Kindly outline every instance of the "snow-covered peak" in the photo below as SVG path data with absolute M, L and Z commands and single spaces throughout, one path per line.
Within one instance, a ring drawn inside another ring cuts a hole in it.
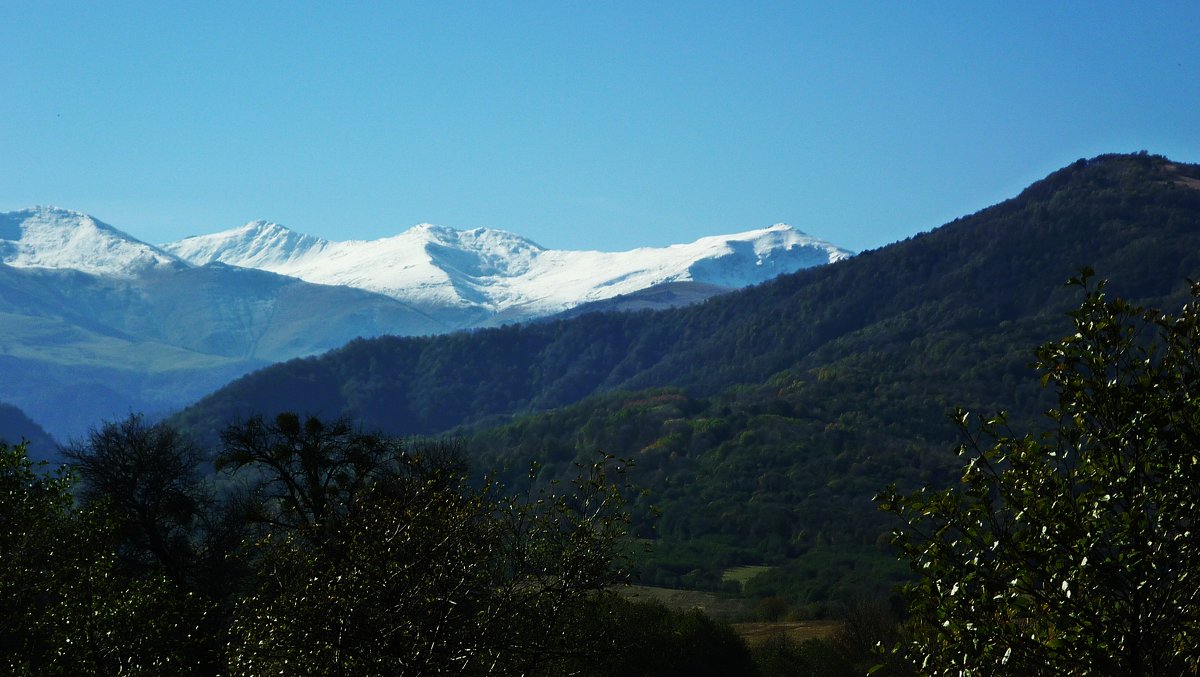
M 233 265 L 259 268 L 317 283 L 351 286 L 385 294 L 415 305 L 470 308 L 509 319 L 522 319 L 558 312 L 586 302 L 601 300 L 670 282 L 690 281 L 735 288 L 763 282 L 777 275 L 846 258 L 851 253 L 783 224 L 730 235 L 705 237 L 691 243 L 618 252 L 548 250 L 527 239 L 505 231 L 483 228 L 464 230 L 422 223 L 391 237 L 376 240 L 332 242 L 297 234 L 278 225 L 255 222 L 243 228 L 163 246 L 195 265 L 218 261 Z
M 545 250 L 534 242 L 510 232 L 495 229 L 479 228 L 464 230 L 429 224 L 420 224 L 401 234 L 401 238 L 423 241 L 422 248 L 432 264 L 444 270 L 452 270 L 475 277 L 488 276 L 502 276 L 509 277 L 522 274 L 528 270 L 531 262 Z
M 465 326 L 528 319 L 672 282 L 698 282 L 732 289 L 760 283 L 778 275 L 847 258 L 851 253 L 784 224 L 727 235 L 703 237 L 691 243 L 614 252 L 550 250 L 511 232 L 485 228 L 463 230 L 425 223 L 377 240 L 332 241 L 299 233 L 271 221 L 253 221 L 237 228 L 154 247 L 83 214 L 48 206 L 0 215 L 0 262 L 13 266 L 73 269 L 100 275 L 131 278 L 157 266 L 222 264 L 263 270 L 321 284 L 347 286 L 388 295 L 429 313 L 457 312 Z
M 526 238 L 504 230 L 485 228 L 462 230 L 450 227 L 426 223 L 422 223 L 413 227 L 401 234 L 416 238 L 423 238 L 432 243 L 452 245 L 468 249 L 482 250 L 537 251 L 544 250 L 541 246 Z
M 164 244 L 162 248 L 195 265 L 204 265 L 215 261 L 232 265 L 269 270 L 325 248 L 330 243 L 320 238 L 298 233 L 276 223 L 257 219 L 237 228 L 212 234 L 189 237 L 177 242 Z
M 786 224 L 779 223 L 766 228 L 730 235 L 706 237 L 681 247 L 692 249 L 695 259 L 687 271 L 692 281 L 731 287 L 740 287 L 764 282 L 778 275 L 848 258 L 851 252 L 811 236 Z
M 757 254 L 765 256 L 780 250 L 791 250 L 802 247 L 810 247 L 828 252 L 831 262 L 849 257 L 852 253 L 822 240 L 813 237 L 785 223 L 778 223 L 768 227 L 734 234 L 703 237 L 692 243 L 672 246 L 700 250 L 728 250 L 737 243 L 749 242 L 753 244 L 753 249 Z
M 68 269 L 109 277 L 131 277 L 156 267 L 185 265 L 173 255 L 137 239 L 86 214 L 54 207 L 40 206 L 35 208 L 0 214 L 0 262 L 14 267 Z
M 317 283 L 352 286 L 403 299 L 470 307 L 487 301 L 469 289 L 470 281 L 491 276 L 511 277 L 523 274 L 544 249 L 527 239 L 505 231 L 482 228 L 463 230 L 431 224 L 419 224 L 393 236 L 368 241 L 358 240 L 333 242 L 291 231 L 274 223 L 252 222 L 240 228 L 163 245 L 165 249 L 198 266 L 217 261 L 231 265 L 261 269 Z

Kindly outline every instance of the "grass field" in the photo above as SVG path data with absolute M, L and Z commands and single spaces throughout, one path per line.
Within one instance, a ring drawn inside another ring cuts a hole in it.
M 819 639 L 831 637 L 842 626 L 842 621 L 832 620 L 813 620 L 809 621 L 751 622 L 735 623 L 731 624 L 735 631 L 750 645 L 756 645 L 778 635 L 782 635 L 797 643 L 810 639 Z
M 760 574 L 772 569 L 773 567 L 761 565 L 748 565 L 728 569 L 723 572 L 722 577 L 722 582 L 735 581 L 743 585 L 751 579 Z
M 731 624 L 733 628 L 748 644 L 755 645 L 774 637 L 782 635 L 795 642 L 802 642 L 809 639 L 830 637 L 841 627 L 842 621 L 832 620 L 779 621 L 775 622 L 748 622 L 743 620 L 754 616 L 756 609 L 756 601 L 702 591 L 631 585 L 621 589 L 622 596 L 637 600 L 655 600 L 670 608 L 681 610 L 699 609 L 712 618 Z M 739 567 L 725 572 L 728 578 L 733 571 L 735 576 L 745 576 L 745 581 L 770 567 Z
M 656 600 L 670 608 L 681 610 L 699 609 L 712 618 L 726 622 L 730 622 L 747 618 L 753 613 L 755 604 L 752 600 L 747 600 L 703 591 L 663 588 L 648 586 L 632 585 L 621 588 L 621 594 L 631 599 L 640 600 Z

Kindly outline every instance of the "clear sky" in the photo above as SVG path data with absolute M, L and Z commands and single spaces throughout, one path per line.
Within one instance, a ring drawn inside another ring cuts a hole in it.
M 381 238 L 421 222 L 511 230 L 552 248 L 619 250 L 787 223 L 852 250 L 882 246 L 1010 197 L 1027 184 L 1083 156 L 1142 150 L 1200 163 L 1200 3 L 1196 2 L 673 2 L 247 2 L 65 2 L 2 0 L 0 9 L 0 212 L 44 203 L 84 211 L 151 243 L 226 229 L 262 217 L 328 239 Z

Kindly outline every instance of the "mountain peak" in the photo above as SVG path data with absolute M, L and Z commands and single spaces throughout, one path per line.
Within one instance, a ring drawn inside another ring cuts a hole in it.
M 425 233 L 442 236 L 451 236 L 457 234 L 459 230 L 451 227 L 429 223 L 420 223 L 411 227 L 405 232 L 416 233 Z
M 331 242 L 303 236 L 268 222 L 253 222 L 233 231 L 186 240 L 163 246 L 193 264 L 201 265 L 214 261 L 266 270 L 316 283 L 351 286 L 383 294 L 423 308 L 456 307 L 470 314 L 469 326 L 488 316 L 513 321 L 559 312 L 585 302 L 596 301 L 670 282 L 697 282 L 731 288 L 762 282 L 777 275 L 849 257 L 850 252 L 809 236 L 783 223 L 736 234 L 706 237 L 689 244 L 615 252 L 549 250 L 512 232 L 486 228 L 464 230 L 428 223 L 417 224 L 396 235 L 370 241 Z
M 1100 188 L 1115 189 L 1120 186 L 1173 184 L 1183 188 L 1200 189 L 1200 170 L 1197 165 L 1174 162 L 1165 157 L 1141 151 L 1137 153 L 1105 154 L 1088 159 L 1082 158 L 1067 166 L 1055 171 L 1024 189 L 1018 199 L 1041 199 L 1055 192 L 1074 187 L 1088 190 Z
M 288 228 L 275 222 L 261 219 L 248 222 L 236 230 L 247 231 L 274 232 L 278 231 L 293 232 Z
M 504 230 L 481 228 L 465 230 L 429 223 L 418 224 L 393 236 L 367 241 L 331 241 L 297 232 L 270 220 L 260 219 L 217 233 L 190 237 L 155 248 L 85 214 L 55 207 L 37 207 L 0 215 L 0 262 L 15 266 L 72 269 L 105 276 L 132 278 L 152 267 L 221 264 L 262 270 L 319 284 L 345 286 L 380 293 L 432 313 L 457 312 L 462 320 L 445 322 L 448 327 L 480 326 L 493 322 L 523 320 L 563 311 L 574 306 L 673 282 L 703 283 L 731 289 L 759 283 L 780 274 L 847 258 L 851 253 L 781 223 L 735 234 L 704 237 L 688 244 L 641 248 L 624 252 L 548 250 L 528 239 Z
M 179 241 L 162 245 L 165 249 L 195 265 L 204 265 L 217 262 L 238 266 L 271 270 L 272 265 L 302 257 L 313 250 L 322 250 L 329 244 L 326 240 L 297 232 L 275 222 L 264 220 L 255 220 L 236 228 L 212 234 L 189 237 Z
M 28 268 L 73 269 L 92 274 L 111 277 L 131 277 L 156 267 L 185 265 L 174 256 L 125 233 L 84 213 L 51 206 L 39 206 L 29 209 L 0 214 L 0 262 L 11 266 Z
M 527 238 L 505 230 L 479 227 L 465 230 L 436 224 L 422 223 L 410 228 L 399 236 L 415 237 L 450 245 L 473 249 L 501 247 L 511 249 L 544 251 L 544 248 Z
M 36 206 L 11 213 L 32 216 L 38 216 L 48 218 L 70 218 L 93 219 L 88 214 L 74 210 L 59 207 L 52 205 L 36 205 Z

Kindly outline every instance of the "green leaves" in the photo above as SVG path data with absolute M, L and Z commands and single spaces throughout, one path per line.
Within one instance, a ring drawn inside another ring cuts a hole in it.
M 978 422 L 963 411 L 954 412 L 965 439 L 959 450 L 967 459 L 960 487 L 901 496 L 891 487 L 877 498 L 880 508 L 904 518 L 906 525 L 894 541 L 920 578 L 907 587 L 913 617 L 911 642 L 896 648 L 925 674 L 982 674 L 1039 671 L 1052 664 L 1061 674 L 1175 674 L 1200 667 L 1200 541 L 1191 529 L 1200 493 L 1200 471 L 1192 459 L 1200 437 L 1200 402 L 1195 395 L 1200 329 L 1196 308 L 1200 287 L 1176 317 L 1104 297 L 1104 282 L 1091 286 L 1089 270 L 1073 282 L 1087 290 L 1080 308 L 1072 313 L 1075 333 L 1037 349 L 1037 365 L 1043 384 L 1054 388 L 1059 404 L 1047 413 L 1055 427 L 1048 434 L 1018 436 L 1007 430 L 1002 416 Z
M 178 514 L 175 497 L 192 495 L 188 456 L 163 429 L 145 426 L 135 417 L 97 431 L 110 437 L 74 454 L 88 480 L 85 507 L 76 507 L 72 477 L 39 475 L 21 447 L 0 446 L 0 672 L 7 674 L 246 674 L 394 675 L 447 673 L 557 674 L 577 670 L 612 648 L 611 628 L 590 618 L 611 585 L 625 580 L 623 465 L 608 455 L 581 469 L 576 482 L 511 495 L 492 481 L 472 485 L 455 446 L 443 443 L 408 443 L 355 433 L 347 423 L 286 416 L 267 424 L 259 418 L 228 432 L 227 468 L 239 468 L 250 494 L 228 493 L 226 505 L 199 499 Z M 168 560 L 145 548 L 179 531 L 197 556 L 180 559 L 182 575 L 172 576 Z M 193 516 L 206 524 L 204 534 L 184 534 Z
M 462 672 L 526 674 L 542 669 L 552 673 L 579 656 L 593 656 L 606 638 L 580 636 L 581 614 L 607 587 L 623 579 L 619 550 L 627 525 L 621 489 L 612 479 L 623 467 L 607 455 L 581 473 L 567 492 L 533 490 L 526 496 L 509 495 L 491 480 L 474 487 L 468 480 L 465 464 L 452 446 L 330 436 L 338 427 L 311 423 L 285 420 L 253 431 L 232 429 L 225 437 L 257 459 L 245 470 L 264 474 L 264 498 L 277 507 L 256 550 L 259 555 L 252 592 L 236 602 L 230 663 L 233 674 L 255 675 L 268 673 L 381 675 Z M 268 450 L 286 445 L 308 459 L 280 463 Z M 316 519 L 314 489 L 323 490 L 325 521 Z
M 127 579 L 116 565 L 113 522 L 95 510 L 76 510 L 71 497 L 72 479 L 61 472 L 51 477 L 38 473 L 25 455 L 25 448 L 0 444 L 0 672 L 18 675 L 132 674 L 137 675 L 202 673 L 187 637 L 195 634 L 196 624 L 204 612 L 203 604 L 190 596 L 178 594 L 162 576 Z

